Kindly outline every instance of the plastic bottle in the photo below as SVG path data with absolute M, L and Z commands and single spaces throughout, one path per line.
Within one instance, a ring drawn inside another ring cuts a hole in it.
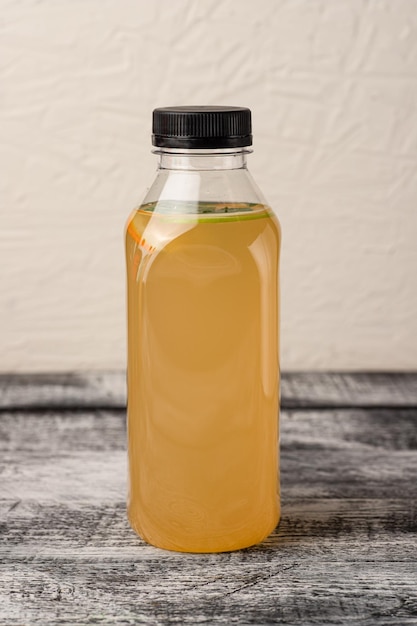
M 128 432 L 129 478 L 128 515 L 133 529 L 150 544 L 166 549 L 189 552 L 218 552 L 234 550 L 256 544 L 270 534 L 279 521 L 278 405 L 279 401 L 278 320 L 278 270 L 280 243 L 280 225 L 247 170 L 246 159 L 252 141 L 250 109 L 237 107 L 169 107 L 153 111 L 153 144 L 160 159 L 156 178 L 140 207 L 131 214 L 126 230 L 126 251 L 128 294 Z

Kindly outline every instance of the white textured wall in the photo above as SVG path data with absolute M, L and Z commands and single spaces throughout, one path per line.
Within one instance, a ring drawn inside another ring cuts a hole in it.
M 417 1 L 409 0 L 0 0 L 0 182 L 0 369 L 4 371 L 123 367 L 125 358 L 123 228 L 125 219 L 152 179 L 156 160 L 150 153 L 150 120 L 153 107 L 174 104 L 227 104 L 251 106 L 253 112 L 256 153 L 249 159 L 252 172 L 281 219 L 284 236 L 282 263 L 282 366 L 287 369 L 417 368 Z

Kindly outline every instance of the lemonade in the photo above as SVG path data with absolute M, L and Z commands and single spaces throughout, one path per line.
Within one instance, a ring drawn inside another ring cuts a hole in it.
M 278 221 L 267 206 L 259 204 L 229 203 L 172 204 L 162 202 L 144 205 L 132 214 L 126 232 L 128 299 L 128 436 L 130 481 L 128 511 L 131 526 L 146 540 L 156 546 L 179 551 L 214 552 L 231 550 L 258 543 L 272 531 L 279 519 L 278 440 L 278 263 L 280 232 Z

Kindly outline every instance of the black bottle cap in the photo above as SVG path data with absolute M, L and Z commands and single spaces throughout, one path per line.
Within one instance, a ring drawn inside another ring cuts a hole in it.
M 206 149 L 243 147 L 252 145 L 251 124 L 251 110 L 243 107 L 217 106 L 178 106 L 173 107 L 158 108 L 153 111 L 153 127 L 152 144 L 159 147 Z

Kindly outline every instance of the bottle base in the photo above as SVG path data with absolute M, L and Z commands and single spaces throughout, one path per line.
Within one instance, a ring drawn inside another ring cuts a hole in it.
M 230 552 L 236 551 L 254 546 L 264 541 L 277 527 L 280 522 L 280 514 L 277 514 L 273 521 L 263 529 L 258 532 L 249 533 L 243 537 L 215 540 L 206 537 L 198 541 L 188 540 L 186 544 L 178 541 L 161 537 L 157 537 L 145 532 L 141 526 L 128 514 L 128 519 L 131 527 L 140 538 L 151 546 L 161 549 L 174 552 L 202 554 Z

